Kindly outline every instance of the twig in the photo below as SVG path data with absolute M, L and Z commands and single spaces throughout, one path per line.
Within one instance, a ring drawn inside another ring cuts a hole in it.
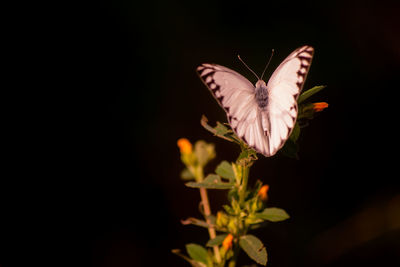
M 210 239 L 214 239 L 216 236 L 216 232 L 214 226 L 212 226 L 212 223 L 210 219 L 211 211 L 207 191 L 205 188 L 199 188 L 200 192 L 201 200 L 204 211 L 204 216 L 207 223 L 209 225 L 208 230 L 210 238 Z M 218 246 L 213 246 L 214 254 L 218 263 L 221 262 L 221 258 Z M 202 173 L 201 176 L 203 176 Z

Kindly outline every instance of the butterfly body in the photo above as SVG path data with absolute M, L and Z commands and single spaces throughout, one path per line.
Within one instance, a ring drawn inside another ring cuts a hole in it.
M 266 83 L 262 80 L 258 80 L 255 86 L 255 94 L 257 103 L 260 108 L 263 109 L 267 106 L 268 102 L 268 91 Z
M 258 152 L 266 156 L 273 156 L 284 145 L 295 125 L 297 116 L 297 100 L 305 81 L 312 60 L 314 49 L 309 46 L 303 46 L 292 52 L 276 69 L 267 83 L 260 79 L 256 82 L 255 86 L 248 80 L 237 72 L 223 66 L 215 64 L 202 64 L 196 69 L 199 75 L 217 101 L 227 114 L 228 121 L 237 136 Z

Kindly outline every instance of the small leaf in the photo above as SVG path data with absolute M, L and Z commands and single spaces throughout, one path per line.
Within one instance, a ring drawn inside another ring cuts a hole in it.
M 228 205 L 223 205 L 223 207 L 227 213 L 231 215 L 235 215 L 235 211 Z
M 263 222 L 263 220 L 255 216 L 249 216 L 245 219 L 245 223 L 249 225 L 258 224 Z
M 215 129 L 211 126 L 208 124 L 208 120 L 206 116 L 204 115 L 203 114 L 200 122 L 203 127 L 207 130 L 215 134 Z
M 249 226 L 249 230 L 253 230 L 263 228 L 267 226 L 268 226 L 269 222 L 265 221 L 261 222 L 263 223 L 253 224 Z
M 217 122 L 217 126 L 215 127 L 210 126 L 208 123 L 208 119 L 203 115 L 201 119 L 201 124 L 204 128 L 212 133 L 217 136 L 224 139 L 229 141 L 238 143 L 240 142 L 239 140 L 234 133 L 221 123 Z
M 209 158 L 209 153 L 207 147 L 207 143 L 201 140 L 195 143 L 195 147 L 194 152 L 200 165 L 203 166 L 208 162 Z
M 298 110 L 298 117 L 297 119 L 299 123 L 299 126 L 303 126 L 299 122 L 305 119 L 309 120 L 313 118 L 315 113 L 314 107 L 313 103 L 306 103 L 304 104 L 299 105 Z
M 281 153 L 286 156 L 291 158 L 298 159 L 299 159 L 298 153 L 299 147 L 298 143 L 294 142 L 293 140 L 289 138 L 286 142 L 282 149 L 280 150 L 280 154 Z
M 298 140 L 300 133 L 300 127 L 297 121 L 296 123 L 289 138 L 294 142 L 296 142 Z
M 195 179 L 195 177 L 191 171 L 187 168 L 185 168 L 181 173 L 180 175 L 183 180 L 191 180 Z
M 220 176 L 214 174 L 210 174 L 201 182 L 192 182 L 186 183 L 186 186 L 194 188 L 198 188 L 215 189 L 229 189 L 233 188 L 234 185 L 235 184 L 231 183 L 222 182 Z
M 206 228 L 208 228 L 211 226 L 205 221 L 201 220 L 191 217 L 190 217 L 185 220 L 181 220 L 181 223 L 184 225 L 188 225 L 192 224 L 198 226 Z
M 221 245 L 223 241 L 227 235 L 228 234 L 220 234 L 222 235 L 218 235 L 214 238 L 208 241 L 206 244 L 207 247 L 211 247 L 219 245 Z
M 261 241 L 256 237 L 252 235 L 246 235 L 241 237 L 240 236 L 239 243 L 240 247 L 246 252 L 249 257 L 258 263 L 262 265 L 266 266 L 267 262 L 267 253 L 266 249 Z
M 231 206 L 235 214 L 239 214 L 241 210 L 241 208 L 238 201 L 234 198 L 232 198 L 231 201 Z
M 205 183 L 220 183 L 222 182 L 219 175 L 214 174 L 210 174 L 202 181 Z
M 326 87 L 327 86 L 316 86 L 308 90 L 303 92 L 299 97 L 297 101 L 298 103 L 299 104 L 303 102 L 310 97 L 320 91 Z
M 191 243 L 192 244 L 187 244 L 186 247 L 187 252 L 191 258 L 192 259 L 196 261 L 201 262 L 205 264 L 207 264 L 208 254 L 207 250 L 203 247 L 197 244 Z
M 226 161 L 222 161 L 218 166 L 216 169 L 216 174 L 220 175 L 221 177 L 229 179 L 230 182 L 233 182 L 235 178 L 234 172 L 231 164 Z
M 227 134 L 228 134 L 233 132 L 225 126 L 225 125 L 219 122 L 217 122 L 217 126 L 214 128 L 216 136 L 217 135 L 221 135 L 223 136 Z
M 280 151 L 282 154 L 288 157 L 296 159 L 299 159 L 298 154 L 299 146 L 297 142 L 298 139 L 300 135 L 301 130 L 300 128 L 299 121 L 297 121 L 288 140 L 286 141 L 284 145 Z
M 250 148 L 245 148 L 247 149 L 243 149 L 239 155 L 237 162 L 238 164 L 247 165 L 253 161 L 257 159 L 257 155 L 256 151 Z
M 185 255 L 182 254 L 179 249 L 173 249 L 172 252 L 173 253 L 179 256 L 187 261 L 192 265 L 190 266 L 197 267 L 207 267 L 207 265 L 201 262 L 196 261 L 191 259 Z
M 253 196 L 257 195 L 263 185 L 263 183 L 259 180 L 257 180 L 254 186 L 253 192 Z
M 259 218 L 273 222 L 277 222 L 286 220 L 287 219 L 291 217 L 285 212 L 287 211 L 284 210 L 279 208 L 271 207 L 273 208 L 268 208 L 264 209 L 261 213 L 257 213 L 254 215 L 258 218 Z

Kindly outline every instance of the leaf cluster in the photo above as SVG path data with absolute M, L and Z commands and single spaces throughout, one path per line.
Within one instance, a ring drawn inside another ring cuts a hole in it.
M 258 159 L 256 151 L 251 148 L 233 133 L 228 124 L 217 123 L 215 127 L 209 126 L 207 118 L 203 116 L 201 120 L 201 125 L 216 136 L 239 145 L 242 150 L 235 162 L 221 161 L 213 172 L 204 177 L 204 167 L 216 156 L 214 145 L 201 141 L 195 142 L 194 150 L 188 149 L 181 153 L 181 158 L 186 167 L 181 173 L 181 178 L 186 181 L 186 187 L 196 188 L 204 192 L 208 190 L 227 190 L 228 204 L 224 205 L 215 215 L 209 214 L 204 216 L 205 220 L 190 217 L 180 222 L 185 225 L 193 225 L 209 229 L 216 230 L 218 234 L 209 240 L 204 246 L 192 243 L 186 245 L 186 255 L 176 249 L 171 251 L 186 260 L 194 267 L 222 267 L 228 263 L 229 267 L 235 267 L 238 254 L 241 249 L 253 260 L 257 263 L 266 266 L 268 259 L 267 250 L 261 240 L 248 232 L 252 230 L 266 226 L 271 223 L 280 222 L 290 218 L 285 210 L 267 205 L 267 192 L 269 187 L 257 181 L 251 189 L 248 185 L 249 170 L 253 163 Z M 314 117 L 315 113 L 327 107 L 327 103 L 311 103 L 307 100 L 326 86 L 316 86 L 301 93 L 298 99 L 298 118 L 289 138 L 280 152 L 284 155 L 294 158 L 298 158 L 298 142 L 302 128 L 308 125 L 308 121 Z M 323 104 L 316 108 L 316 104 Z
M 302 128 L 308 126 L 308 121 L 314 118 L 317 111 L 314 108 L 314 104 L 309 102 L 309 98 L 323 89 L 327 86 L 315 86 L 303 92 L 299 97 L 297 102 L 298 104 L 298 115 L 295 126 L 292 131 L 290 136 L 280 151 L 280 153 L 288 157 L 298 159 L 299 144 L 298 142 Z
M 216 168 L 214 173 L 209 174 L 200 182 L 196 181 L 193 174 L 192 176 L 194 180 L 186 183 L 187 187 L 196 188 L 228 190 L 228 195 L 229 205 L 224 205 L 222 210 L 218 211 L 216 216 L 210 216 L 211 225 L 202 219 L 189 218 L 181 222 L 186 225 L 189 224 L 207 228 L 212 227 L 216 229 L 219 234 L 214 238 L 209 240 L 204 247 L 197 244 L 189 244 L 185 247 L 189 256 L 182 256 L 180 252 L 174 251 L 190 262 L 192 266 L 224 266 L 225 262 L 231 260 L 235 256 L 235 252 L 240 248 L 244 250 L 248 256 L 259 264 L 266 265 L 267 261 L 267 251 L 261 240 L 247 232 L 250 230 L 266 226 L 269 222 L 278 222 L 288 219 L 289 215 L 282 209 L 274 207 L 266 207 L 266 203 L 260 198 L 259 194 L 262 184 L 259 180 L 252 189 L 247 189 L 247 183 L 248 169 L 254 159 L 255 154 L 243 145 L 243 149 L 238 159 L 235 163 L 230 163 L 226 161 L 222 161 Z M 206 247 L 220 246 L 221 255 L 223 256 L 221 262 L 217 262 L 210 251 Z M 223 247 L 223 242 L 230 233 L 233 237 L 233 249 L 227 249 Z M 181 173 L 185 175 L 181 178 L 188 180 L 187 170 Z M 222 132 L 225 136 L 229 132 Z

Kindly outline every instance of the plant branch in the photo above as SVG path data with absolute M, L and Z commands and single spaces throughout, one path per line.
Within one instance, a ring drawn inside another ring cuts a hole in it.
M 204 188 L 199 188 L 200 192 L 202 207 L 203 205 L 204 215 L 205 219 L 208 225 L 209 225 L 208 230 L 210 238 L 210 239 L 214 239 L 216 236 L 216 232 L 214 227 L 211 222 L 210 217 L 212 215 L 208 197 L 207 190 Z M 221 257 L 218 246 L 213 246 L 214 254 L 216 259 L 218 263 L 221 262 Z M 202 181 L 204 177 L 203 173 L 202 172 L 198 175 L 201 176 L 199 180 Z
M 241 205 L 242 206 L 245 200 L 247 187 L 248 182 L 249 168 L 247 165 L 243 165 L 245 166 L 242 166 L 242 182 L 240 187 L 239 196 L 239 205 Z

